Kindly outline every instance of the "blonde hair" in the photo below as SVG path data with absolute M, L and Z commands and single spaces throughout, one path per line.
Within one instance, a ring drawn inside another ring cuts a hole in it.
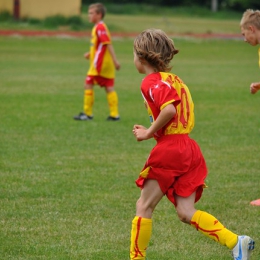
M 97 13 L 101 13 L 103 19 L 106 13 L 106 7 L 101 3 L 95 3 L 90 5 L 89 4 L 89 9 L 95 8 Z
M 248 27 L 248 26 L 252 25 L 256 27 L 256 28 L 260 30 L 260 12 L 259 10 L 255 10 L 249 9 L 245 11 L 243 15 L 240 23 L 240 27 L 247 29 Z
M 159 72 L 159 71 L 164 72 L 169 72 L 171 69 L 170 62 L 173 58 L 179 51 L 175 48 L 173 40 L 168 37 L 165 32 L 159 29 L 147 29 L 141 33 L 135 38 L 134 43 L 134 51 L 137 56 L 141 62 L 146 61 Z

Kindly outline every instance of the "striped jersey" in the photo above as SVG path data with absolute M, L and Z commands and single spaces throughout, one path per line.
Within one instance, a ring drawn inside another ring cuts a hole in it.
M 105 78 L 113 79 L 115 76 L 115 69 L 114 65 L 113 60 L 107 48 L 107 44 L 111 44 L 111 38 L 110 33 L 107 27 L 103 21 L 101 21 L 95 25 L 92 30 L 91 36 L 90 49 L 90 67 L 88 72 L 87 75 L 92 76 L 101 76 Z

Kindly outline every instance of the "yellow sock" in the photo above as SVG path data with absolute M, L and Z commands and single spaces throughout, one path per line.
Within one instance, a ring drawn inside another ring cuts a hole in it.
M 109 107 L 110 112 L 110 116 L 113 117 L 117 117 L 119 116 L 118 107 L 118 97 L 116 92 L 114 91 L 110 92 L 108 92 L 107 95 L 107 99 Z
M 93 115 L 93 111 L 94 97 L 94 91 L 91 89 L 86 89 L 84 93 L 84 113 L 89 116 L 92 116 Z
M 133 219 L 132 224 L 131 238 L 130 255 L 130 259 L 133 260 L 144 260 L 146 256 L 146 250 L 151 237 L 152 227 L 152 220 L 150 219 L 142 218 L 137 216 Z
M 206 236 L 214 240 L 223 245 L 227 246 L 229 249 L 233 249 L 234 247 L 237 243 L 238 236 L 223 226 L 215 217 L 205 212 L 197 210 L 193 216 L 191 221 L 191 225 L 193 226 L 199 231 Z

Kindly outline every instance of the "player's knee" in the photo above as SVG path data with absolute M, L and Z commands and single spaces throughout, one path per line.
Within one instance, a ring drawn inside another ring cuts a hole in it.
M 93 85 L 89 84 L 84 84 L 84 89 L 87 90 L 92 90 L 93 89 Z
M 136 204 L 136 211 L 138 214 L 139 215 L 144 216 L 151 215 L 154 209 L 152 205 L 149 204 L 141 199 L 138 199 L 137 203 Z
M 105 89 L 107 93 L 110 93 L 115 91 L 114 88 L 115 87 L 106 87 Z
M 145 210 L 145 205 L 141 199 L 142 198 L 139 198 L 136 203 L 136 207 L 137 211 L 141 211 Z

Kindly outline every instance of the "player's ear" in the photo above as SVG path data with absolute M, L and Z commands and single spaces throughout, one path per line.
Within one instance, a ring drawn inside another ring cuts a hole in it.
M 255 32 L 255 27 L 253 25 L 249 25 L 248 28 L 249 31 L 254 32 Z
M 140 63 L 143 65 L 147 65 L 149 63 L 144 59 L 140 59 Z
M 143 64 L 145 63 L 144 60 L 145 59 L 138 57 L 140 58 L 138 58 L 140 63 Z

